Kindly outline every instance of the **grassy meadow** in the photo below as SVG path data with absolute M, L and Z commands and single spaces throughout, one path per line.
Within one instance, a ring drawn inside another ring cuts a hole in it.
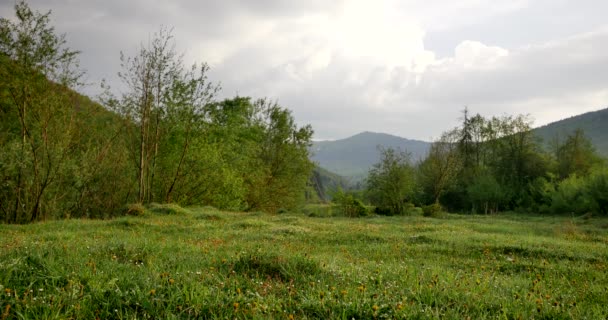
M 131 216 L 110 220 L 65 220 L 23 225 L 0 225 L 0 319 L 182 319 L 195 318 L 218 319 L 250 318 L 271 319 L 392 319 L 396 318 L 423 319 L 443 318 L 450 319 L 604 319 L 608 317 L 608 219 L 509 215 L 477 216 L 449 215 L 441 219 L 416 216 L 351 218 L 309 216 L 302 213 L 277 214 L 221 212 L 211 208 L 184 208 L 158 206 L 141 216 Z

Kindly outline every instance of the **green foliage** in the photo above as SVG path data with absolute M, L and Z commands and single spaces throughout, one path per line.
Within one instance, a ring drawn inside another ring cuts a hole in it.
M 598 168 L 592 171 L 591 175 L 588 177 L 587 188 L 588 192 L 590 196 L 593 200 L 593 211 L 601 214 L 608 215 L 608 168 Z
M 385 149 L 380 148 L 381 158 L 380 162 L 373 166 L 369 173 L 367 181 L 367 193 L 371 204 L 377 207 L 380 212 L 385 212 L 390 215 L 403 214 L 405 213 L 406 204 L 411 202 L 415 193 L 415 182 L 414 169 L 410 163 L 410 158 L 409 154 L 389 148 Z
M 190 210 L 183 208 L 180 206 L 176 204 L 165 204 L 151 203 L 148 207 L 149 211 L 153 213 L 159 214 L 172 215 L 178 215 L 182 216 L 186 215 L 190 215 L 192 214 Z
M 342 214 L 348 217 L 360 217 L 368 215 L 368 211 L 366 207 L 361 200 L 356 197 L 353 193 L 349 192 L 344 192 L 339 188 L 334 194 L 332 200 L 338 207 Z
M 444 215 L 444 211 L 442 207 L 439 203 L 435 203 L 422 207 L 423 216 L 426 217 L 440 218 Z
M 0 178 L 3 182 L 0 186 L 0 215 L 5 222 L 22 223 L 51 218 L 78 217 L 107 217 L 119 213 L 130 191 L 125 165 L 128 161 L 120 143 L 115 143 L 119 119 L 70 89 L 78 85 L 81 74 L 77 67 L 77 52 L 65 47 L 65 36 L 54 34 L 54 29 L 49 25 L 50 13 L 42 14 L 32 11 L 23 1 L 15 5 L 16 19 L 0 18 L 0 107 L 0 129 L 4 133 L 0 139 Z
M 474 179 L 473 183 L 467 187 L 467 193 L 470 200 L 473 204 L 473 210 L 477 212 L 486 214 L 491 213 L 495 213 L 504 206 L 509 198 L 508 194 L 492 175 L 487 173 L 482 173 Z
M 435 141 L 431 146 L 428 156 L 418 166 L 418 174 L 417 179 L 423 193 L 423 198 L 421 202 L 425 203 L 438 202 L 443 194 L 452 187 L 457 181 L 458 176 L 461 172 L 463 164 L 463 158 L 459 152 L 457 141 L 460 133 L 456 130 L 444 133 L 439 140 Z
M 141 216 L 145 215 L 146 208 L 140 203 L 132 203 L 134 204 L 129 204 L 126 206 L 125 213 L 127 215 L 137 216 Z
M 308 149 L 312 136 L 312 130 L 310 126 L 298 127 L 289 110 L 263 99 L 254 101 L 249 98 L 238 97 L 205 106 L 210 119 L 209 139 L 221 146 L 224 158 L 243 180 L 245 190 L 243 202 L 247 210 L 260 210 L 275 213 L 279 208 L 292 209 L 302 202 L 313 165 L 308 158 Z
M 580 177 L 574 174 L 559 183 L 552 198 L 551 207 L 552 212 L 556 213 L 581 214 L 591 213 L 602 214 L 607 214 L 608 196 L 608 169 L 604 168 L 596 168 L 588 177 Z
M 162 29 L 132 57 L 121 56 L 123 70 L 119 75 L 126 89 L 121 97 L 115 97 L 106 85 L 103 97 L 104 108 L 72 91 L 81 75 L 76 66 L 77 52 L 66 48 L 64 37 L 56 35 L 49 23 L 50 13 L 43 14 L 35 13 L 22 1 L 15 6 L 17 19 L 1 18 L 0 26 L 0 128 L 4 134 L 0 138 L 0 219 L 11 224 L 45 219 L 77 217 L 106 218 L 125 213 L 124 204 L 134 202 L 145 204 L 158 202 L 182 205 L 211 205 L 222 209 L 275 211 L 281 208 L 292 209 L 302 202 L 312 167 L 307 155 L 313 130 L 309 126 L 297 127 L 289 110 L 269 101 L 238 97 L 220 102 L 213 101 L 220 88 L 207 80 L 208 65 L 202 64 L 186 68 L 174 48 L 173 37 L 169 31 Z
M 569 135 L 563 143 L 555 140 L 555 154 L 557 165 L 557 173 L 559 177 L 563 179 L 575 174 L 579 176 L 585 176 L 589 174 L 592 167 L 600 163 L 601 161 L 589 139 L 587 138 L 582 130 L 576 129 L 573 134 Z
M 558 184 L 556 192 L 553 195 L 551 208 L 554 213 L 583 214 L 589 212 L 592 207 L 592 200 L 586 192 L 586 182 L 585 178 L 573 175 Z
M 605 127 L 608 127 L 608 108 L 600 110 L 586 113 L 565 119 L 534 129 L 534 134 L 542 139 L 544 149 L 555 152 L 556 140 L 561 143 L 560 139 L 565 137 L 572 136 L 578 130 L 583 130 L 592 143 L 598 154 L 604 157 L 608 157 L 608 132 Z
M 309 203 L 323 201 L 329 201 L 331 198 L 331 192 L 340 189 L 347 189 L 349 186 L 349 182 L 345 178 L 338 175 L 318 166 L 315 166 L 310 177 L 309 184 L 310 189 L 307 193 L 307 197 L 306 201 Z
M 363 132 L 350 137 L 343 139 L 328 141 L 317 141 L 312 143 L 312 160 L 322 167 L 341 176 L 348 178 L 353 185 L 363 182 L 371 166 L 379 161 L 380 158 L 378 153 L 377 146 L 382 146 L 386 148 L 401 149 L 411 152 L 412 160 L 417 161 L 424 158 L 429 148 L 429 142 L 407 139 L 384 133 L 368 132 Z

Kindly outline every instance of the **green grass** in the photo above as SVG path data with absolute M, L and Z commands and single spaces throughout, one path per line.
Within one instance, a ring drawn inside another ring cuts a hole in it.
M 163 207 L 150 210 L 144 215 L 104 221 L 77 220 L 57 221 L 21 226 L 0 224 L 0 319 L 55 319 L 78 318 L 93 319 L 200 318 L 220 319 L 249 318 L 299 319 L 306 318 L 372 319 L 377 318 L 534 319 L 604 319 L 608 317 L 608 219 L 580 219 L 518 215 L 470 216 L 449 215 L 443 219 L 417 217 L 317 218 L 295 213 L 276 215 L 221 212 L 211 208 L 190 208 L 186 210 Z

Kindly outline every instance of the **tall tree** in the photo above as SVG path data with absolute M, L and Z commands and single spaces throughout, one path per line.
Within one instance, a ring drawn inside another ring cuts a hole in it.
M 458 130 L 454 130 L 443 133 L 439 140 L 433 142 L 430 148 L 428 156 L 421 162 L 418 168 L 419 176 L 419 180 L 424 192 L 432 197 L 433 203 L 439 203 L 440 198 L 445 191 L 455 182 L 463 166 L 462 156 L 459 152 L 459 143 L 460 134 Z
M 597 164 L 601 163 L 601 159 L 597 154 L 590 140 L 585 135 L 582 129 L 577 129 L 570 135 L 566 139 L 563 143 L 558 143 L 555 155 L 557 162 L 557 171 L 559 178 L 564 179 L 573 174 L 580 176 L 585 176 L 589 174 L 592 167 Z
M 3 182 L 0 203 L 0 209 L 8 222 L 21 222 L 38 220 L 48 213 L 46 206 L 50 187 L 56 185 L 61 171 L 71 150 L 74 137 L 78 128 L 74 117 L 76 112 L 72 106 L 69 88 L 77 85 L 82 74 L 78 69 L 77 52 L 66 47 L 65 35 L 56 35 L 53 27 L 49 25 L 50 11 L 44 14 L 32 11 L 25 2 L 21 1 L 15 5 L 16 21 L 0 18 L 0 83 L 1 117 L 0 121 L 6 130 L 1 139 L 3 153 L 0 162 L 0 177 Z
M 308 179 L 314 167 L 308 155 L 313 131 L 309 125 L 301 127 L 297 126 L 291 112 L 274 102 L 264 99 L 255 100 L 245 97 L 237 97 L 208 105 L 207 110 L 210 128 L 209 138 L 222 145 L 226 161 L 240 172 L 246 188 L 245 199 L 246 208 L 250 210 L 262 210 L 275 213 L 278 209 L 295 207 L 304 196 Z
M 161 200 L 171 201 L 176 185 L 183 175 L 184 162 L 192 144 L 192 137 L 201 134 L 200 128 L 204 118 L 204 106 L 209 103 L 220 88 L 208 82 L 206 75 L 208 68 L 204 63 L 201 67 L 194 66 L 189 70 L 185 70 L 181 57 L 175 52 L 173 39 L 170 30 L 162 28 L 147 46 L 141 45 L 137 54 L 133 57 L 127 57 L 121 53 L 121 63 L 123 71 L 118 74 L 129 90 L 119 99 L 110 98 L 106 101 L 117 111 L 137 125 L 128 127 L 133 145 L 133 157 L 138 173 L 138 201 L 143 203 Z M 169 157 L 176 161 L 177 166 L 171 169 L 172 178 L 159 179 L 159 163 L 161 157 Z M 180 138 L 171 142 L 179 144 L 178 148 L 174 145 L 164 153 L 161 149 L 165 138 L 171 136 L 175 138 L 175 131 L 180 131 Z M 172 158 L 171 150 L 179 155 Z M 164 195 L 155 193 L 160 189 Z
M 388 212 L 390 214 L 403 214 L 407 203 L 412 201 L 415 190 L 415 185 L 414 169 L 411 162 L 409 153 L 389 148 L 378 148 L 381 154 L 380 161 L 370 169 L 367 180 L 367 192 L 371 203 L 379 208 L 380 211 Z

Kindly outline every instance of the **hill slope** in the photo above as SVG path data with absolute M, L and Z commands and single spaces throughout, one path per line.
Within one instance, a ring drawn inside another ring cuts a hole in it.
M 379 155 L 378 146 L 397 148 L 410 152 L 412 156 L 412 160 L 416 161 L 424 157 L 429 149 L 430 143 L 416 140 L 411 140 L 383 133 L 364 132 L 348 138 L 334 141 L 323 141 L 315 142 L 312 147 L 312 160 L 318 163 L 322 167 L 343 176 L 356 178 L 365 176 L 370 167 L 379 160 Z
M 319 166 L 315 166 L 310 178 L 309 184 L 312 187 L 317 198 L 316 201 L 320 201 L 322 202 L 330 200 L 332 192 L 338 190 L 339 188 L 344 189 L 348 189 L 350 186 L 348 179 L 327 170 Z
M 608 108 L 600 110 L 586 113 L 558 121 L 535 129 L 536 134 L 543 139 L 544 144 L 547 145 L 556 137 L 563 140 L 567 136 L 579 128 L 583 130 L 585 134 L 591 141 L 600 155 L 608 158 Z

